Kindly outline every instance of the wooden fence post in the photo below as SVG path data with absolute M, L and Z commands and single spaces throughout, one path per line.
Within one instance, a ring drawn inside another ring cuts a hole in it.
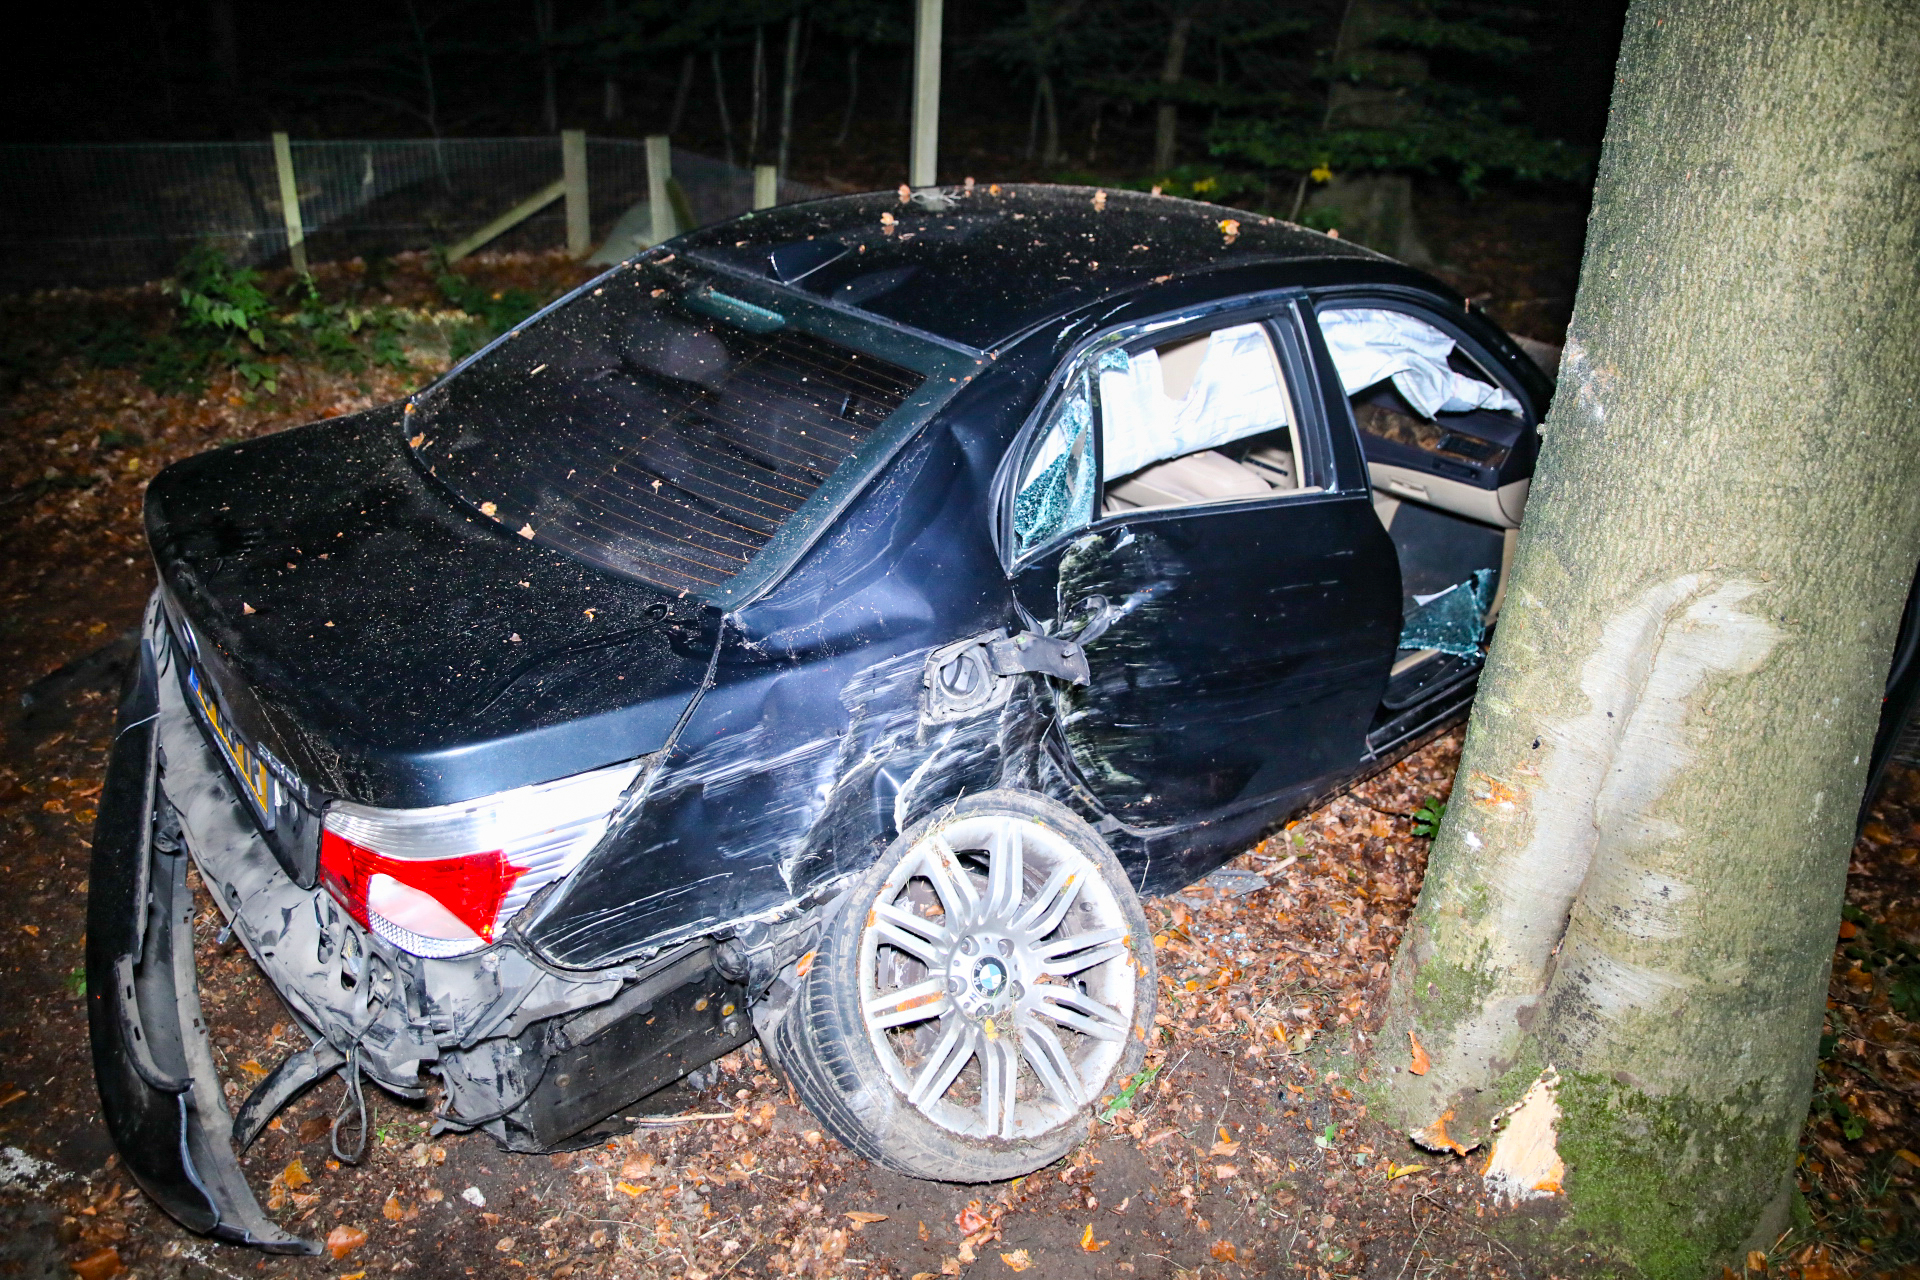
M 754 170 L 753 208 L 757 210 L 773 207 L 778 204 L 778 167 L 771 165 L 758 165 Z
M 592 236 L 588 192 L 586 133 L 581 130 L 566 130 L 561 133 L 567 245 L 568 252 L 577 258 L 590 252 Z
M 288 133 L 276 131 L 272 133 L 272 142 L 284 223 L 292 266 L 297 273 L 304 275 L 309 271 L 305 246 L 297 183 L 292 161 Z
M 657 244 L 672 238 L 678 233 L 669 188 L 671 176 L 671 141 L 666 135 L 652 135 L 645 139 L 649 200 L 652 224 L 652 241 Z
M 943 0 L 917 0 L 913 73 L 914 83 L 909 182 L 912 187 L 925 187 L 937 184 L 937 165 Z

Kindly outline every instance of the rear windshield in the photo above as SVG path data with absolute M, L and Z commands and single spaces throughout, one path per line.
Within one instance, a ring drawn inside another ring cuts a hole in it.
M 813 492 L 920 385 L 921 375 L 796 329 L 779 313 L 749 303 L 674 265 L 630 268 L 513 337 L 419 400 L 410 421 L 411 446 L 421 463 L 463 499 L 514 533 L 664 589 L 701 595 L 736 575 Z

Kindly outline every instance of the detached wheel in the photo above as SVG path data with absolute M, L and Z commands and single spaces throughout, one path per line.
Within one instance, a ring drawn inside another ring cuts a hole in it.
M 1019 1176 L 1052 1162 L 1083 1138 L 1088 1110 L 1139 1068 L 1152 1022 L 1156 972 L 1148 930 L 1135 894 L 1113 854 L 1088 825 L 1061 805 L 1026 792 L 997 791 L 971 796 L 908 830 L 854 883 L 823 928 L 821 945 L 779 1030 L 776 1051 L 810 1110 L 849 1148 L 900 1173 L 948 1181 L 993 1181 Z

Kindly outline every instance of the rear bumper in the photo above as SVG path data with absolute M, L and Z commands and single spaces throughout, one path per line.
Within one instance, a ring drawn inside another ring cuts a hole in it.
M 415 1099 L 424 1095 L 422 1070 L 439 1075 L 444 1092 L 441 1129 L 482 1129 L 511 1149 L 536 1151 L 571 1144 L 611 1112 L 752 1038 L 746 988 L 720 972 L 710 940 L 689 940 L 638 963 L 571 973 L 538 966 L 510 940 L 461 958 L 425 959 L 406 954 L 351 921 L 322 889 L 302 889 L 289 878 L 262 837 L 184 700 L 181 656 L 170 645 L 155 596 L 123 699 L 96 825 L 88 907 L 87 981 L 93 1058 L 104 1118 L 126 1165 L 144 1191 L 183 1225 L 216 1238 L 285 1253 L 317 1253 L 318 1246 L 284 1232 L 267 1217 L 244 1180 L 237 1156 L 283 1104 L 348 1060 L 386 1090 Z M 227 1111 L 201 1011 L 193 954 L 194 899 L 186 877 L 190 858 L 214 901 L 310 1041 L 257 1087 L 234 1121 Z
M 163 1209 L 191 1230 L 280 1253 L 319 1254 L 319 1245 L 285 1233 L 267 1217 L 245 1182 L 230 1140 L 232 1121 L 225 1107 L 201 1012 L 193 955 L 193 904 L 184 849 L 156 847 L 154 817 L 158 798 L 159 698 L 151 616 L 123 697 L 95 832 L 87 918 L 86 974 L 92 1058 L 106 1124 L 130 1174 Z

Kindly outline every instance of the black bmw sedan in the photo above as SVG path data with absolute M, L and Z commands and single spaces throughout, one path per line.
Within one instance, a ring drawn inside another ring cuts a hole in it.
M 1552 384 L 1518 345 L 1439 282 L 1357 246 L 1283 222 L 1171 198 L 1073 188 L 970 186 L 828 200 L 759 212 L 653 248 L 562 299 L 406 402 L 221 449 L 171 467 L 150 485 L 145 520 L 159 574 L 101 805 L 89 910 L 88 981 L 94 1060 L 111 1132 L 141 1186 L 188 1227 L 284 1251 L 308 1251 L 258 1207 L 235 1158 L 289 1099 L 334 1072 L 416 1099 L 437 1079 L 441 1130 L 483 1130 L 512 1151 L 551 1150 L 603 1137 L 625 1106 L 757 1036 L 823 1125 L 864 1157 L 923 1178 L 1005 1179 L 1053 1161 L 1084 1134 L 1086 1113 L 1137 1069 L 1153 1027 L 1154 957 L 1139 898 L 1193 882 L 1280 820 L 1390 761 L 1469 703 L 1501 597 Z M 192 955 L 191 865 L 309 1040 L 228 1114 L 200 1018 Z

